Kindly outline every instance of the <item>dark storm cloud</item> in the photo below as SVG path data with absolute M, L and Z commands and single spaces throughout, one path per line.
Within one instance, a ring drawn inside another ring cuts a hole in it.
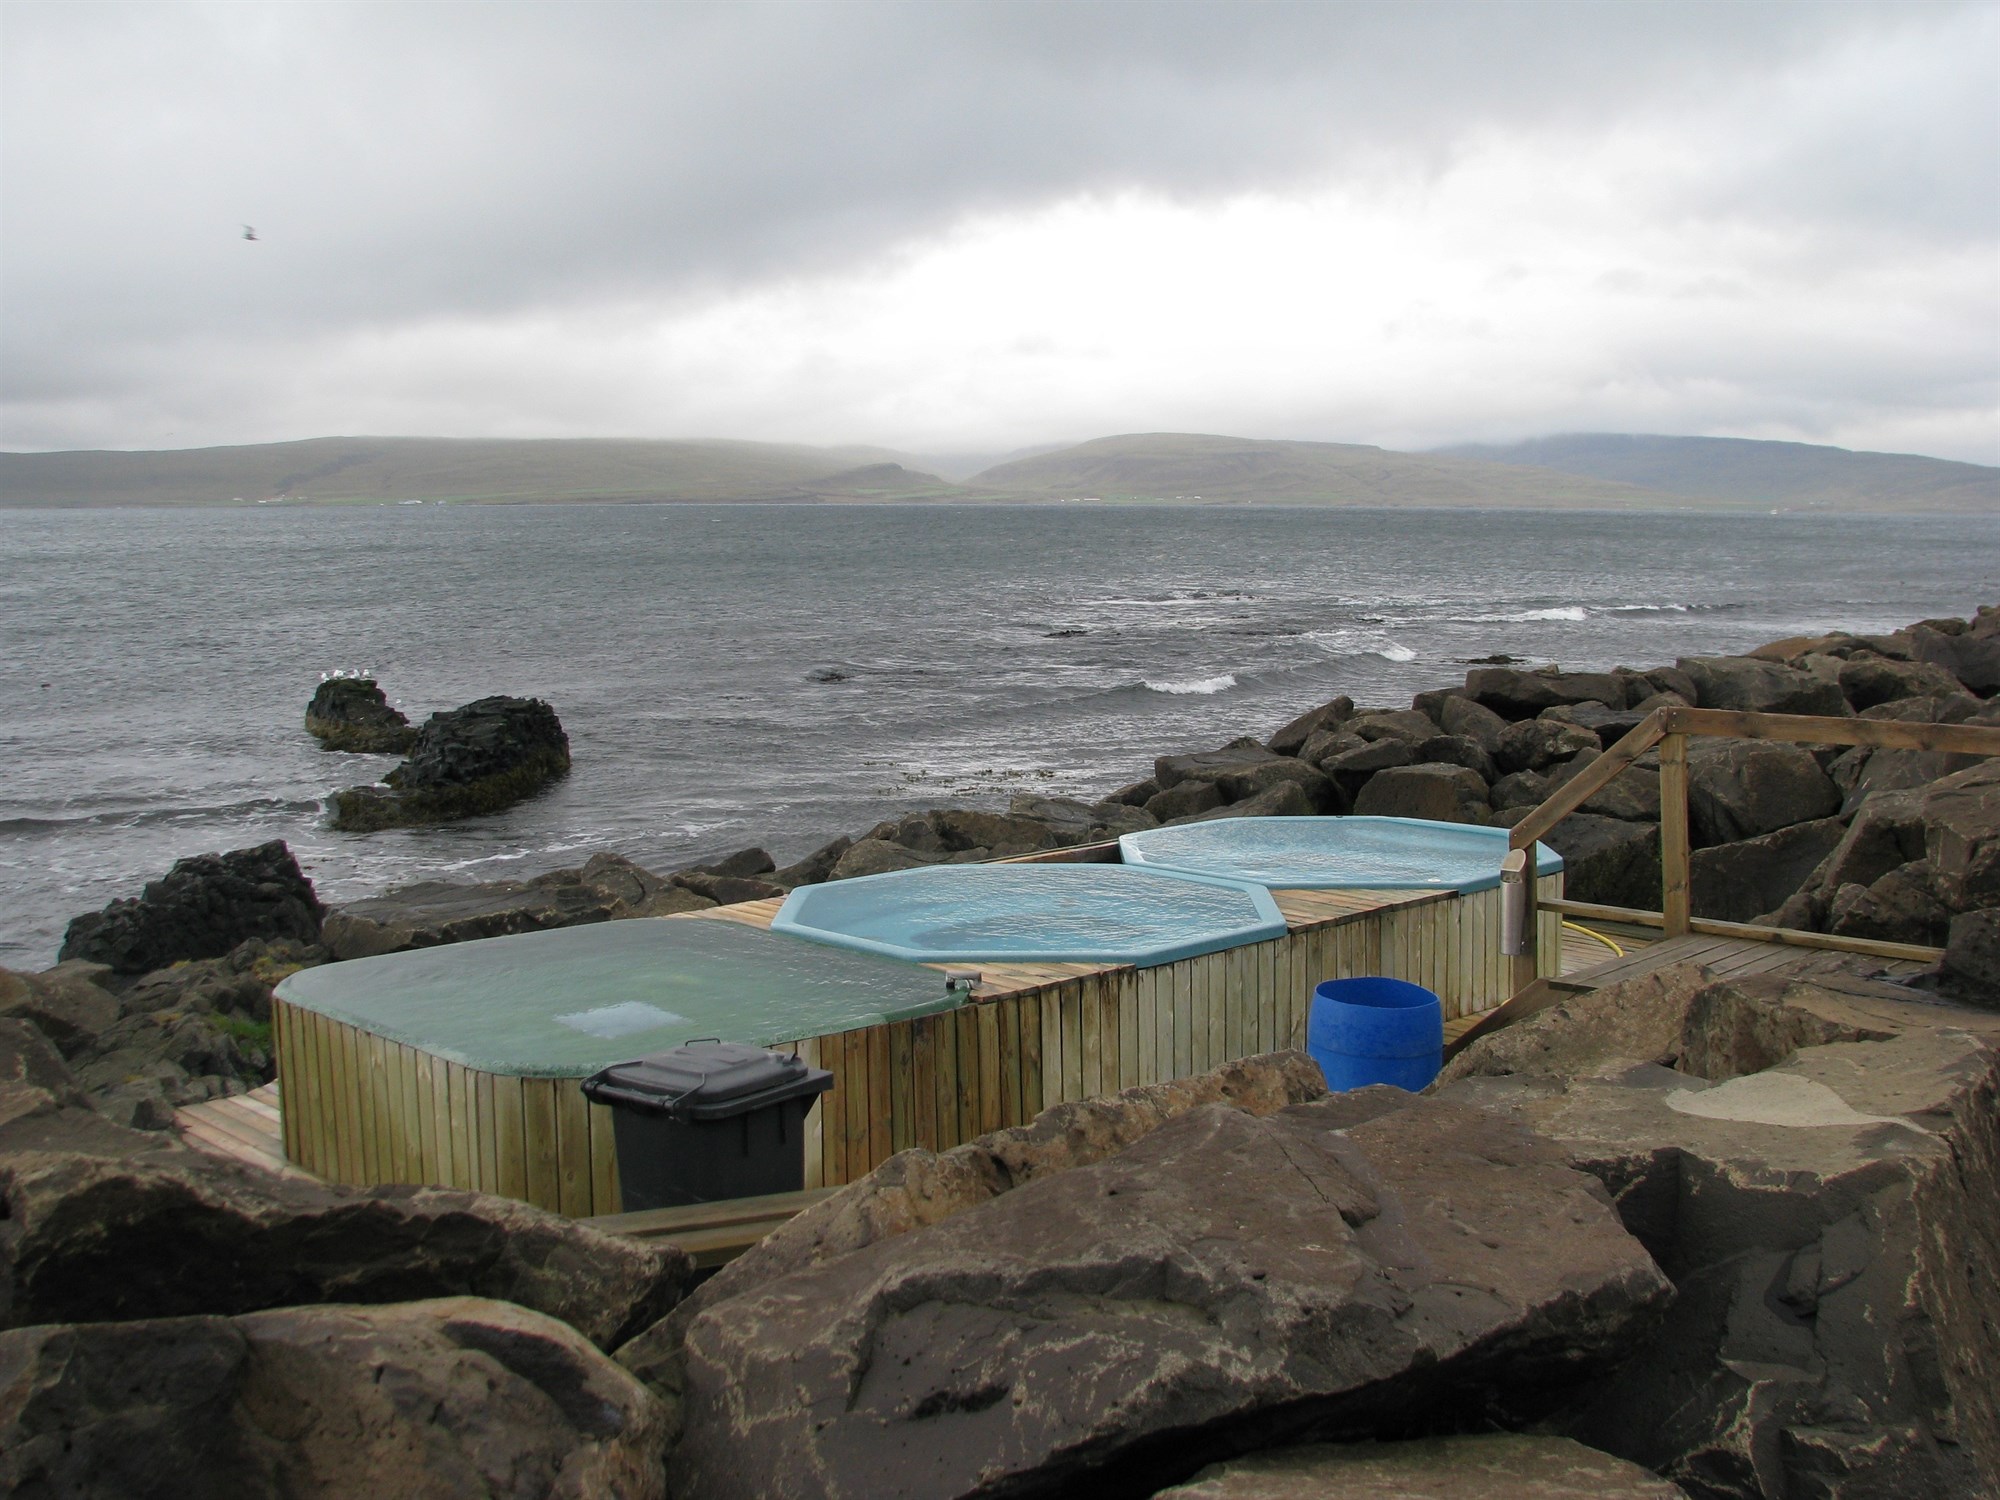
M 1699 212 L 1937 238 L 1994 233 L 1994 99 L 1990 63 L 1936 58 L 1936 37 L 1992 11 L 1977 5 L 1705 4 L 927 4 L 7 6 L 0 174 L 6 241 L 0 260 L 8 401 L 172 412 L 171 369 L 230 358 L 233 345 L 392 329 L 420 320 L 706 298 L 720 290 L 849 266 L 964 216 L 1131 188 L 1192 198 L 1354 175 L 1443 172 L 1467 143 L 1500 132 L 1603 132 L 1631 122 L 1699 131 L 1712 109 L 1768 91 L 1772 116 L 1755 137 L 1701 144 L 1717 155 Z M 1918 72 L 1923 97 L 1882 99 L 1868 71 L 1872 56 Z M 1810 95 L 1827 57 L 1851 57 L 1856 97 Z

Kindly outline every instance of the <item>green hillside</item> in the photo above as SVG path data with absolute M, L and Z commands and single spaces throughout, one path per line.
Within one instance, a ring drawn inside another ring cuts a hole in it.
M 1791 509 L 1981 512 L 2000 510 L 2000 469 L 1915 455 L 1879 453 L 1789 442 L 1656 435 L 1568 434 L 1507 445 L 1460 445 L 1436 451 L 1441 455 L 1506 465 L 1528 465 L 1590 478 L 1627 483 L 1692 499 Z
M 1401 453 L 1365 445 L 1259 440 L 1194 434 L 1139 434 L 1104 438 L 986 469 L 966 482 L 970 486 L 1026 498 L 1379 506 L 1656 507 L 1687 502 L 1628 484 L 1456 458 Z
M 263 502 L 532 501 L 738 501 L 818 498 L 822 480 L 832 487 L 827 498 L 855 498 L 855 470 L 895 457 L 881 449 L 811 447 L 724 441 L 474 440 L 363 437 L 317 439 L 268 445 L 145 452 L 102 451 L 0 454 L 0 504 L 19 506 L 205 506 Z M 882 486 L 904 491 L 951 491 L 944 481 L 900 470 Z

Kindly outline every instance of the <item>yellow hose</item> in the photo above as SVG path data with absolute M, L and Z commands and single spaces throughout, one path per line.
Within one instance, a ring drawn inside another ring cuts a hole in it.
M 1625 951 L 1616 941 L 1605 935 L 1579 923 L 1565 919 L 1562 923 L 1563 927 L 1570 928 L 1602 943 L 1612 950 L 1614 954 L 1621 957 L 1625 956 Z

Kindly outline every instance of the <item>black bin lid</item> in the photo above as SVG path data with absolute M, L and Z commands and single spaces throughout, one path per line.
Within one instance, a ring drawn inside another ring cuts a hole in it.
M 738 1043 L 696 1042 L 605 1068 L 582 1084 L 583 1093 L 593 1102 L 694 1121 L 726 1118 L 831 1089 L 832 1073 L 811 1067 L 796 1057 Z

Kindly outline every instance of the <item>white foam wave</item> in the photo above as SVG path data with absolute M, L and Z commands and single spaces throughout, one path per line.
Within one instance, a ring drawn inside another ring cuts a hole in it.
M 1579 622 L 1586 619 L 1589 612 L 1584 606 L 1561 606 L 1534 610 L 1466 615 L 1452 617 L 1451 623 L 1524 623 L 1544 621 L 1560 621 Z
M 1222 674 L 1208 678 L 1158 681 L 1142 680 L 1142 687 L 1153 691 L 1173 695 L 1212 695 L 1237 686 L 1237 678 L 1232 674 Z
M 1395 642 L 1392 642 L 1385 646 L 1377 648 L 1373 653 L 1389 661 L 1401 663 L 1415 660 L 1417 653 L 1413 649 Z

